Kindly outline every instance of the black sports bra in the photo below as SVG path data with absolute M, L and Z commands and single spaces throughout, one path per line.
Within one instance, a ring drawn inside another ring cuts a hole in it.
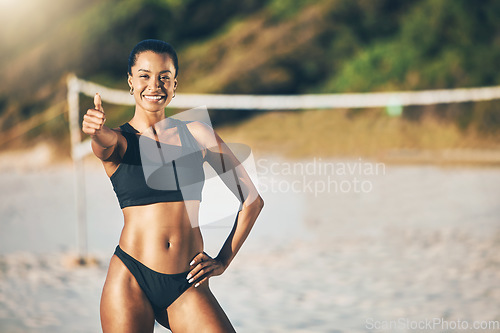
M 182 146 L 175 146 L 164 144 L 140 134 L 128 122 L 120 126 L 123 135 L 127 141 L 127 148 L 120 164 L 110 178 L 121 208 L 132 206 L 143 205 L 161 202 L 167 202 L 189 200 L 201 200 L 201 194 L 205 178 L 203 167 L 204 160 L 201 148 L 187 128 L 185 122 L 172 118 L 168 118 L 177 128 Z M 172 152 L 179 157 L 169 156 L 164 156 L 166 152 Z

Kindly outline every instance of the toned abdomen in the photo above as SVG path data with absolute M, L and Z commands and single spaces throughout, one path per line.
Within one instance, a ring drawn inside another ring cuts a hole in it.
M 148 267 L 161 273 L 174 274 L 190 270 L 189 263 L 196 254 L 203 251 L 203 239 L 198 224 L 199 201 L 187 201 L 185 202 L 165 202 L 148 205 L 127 207 L 123 209 L 125 224 L 120 239 L 120 245 L 123 250 Z

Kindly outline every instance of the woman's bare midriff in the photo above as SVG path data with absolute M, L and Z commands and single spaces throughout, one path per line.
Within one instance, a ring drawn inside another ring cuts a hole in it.
M 203 239 L 198 224 L 199 201 L 190 200 L 177 202 L 163 202 L 146 205 L 125 207 L 122 211 L 124 216 L 124 225 L 119 242 L 121 248 L 126 252 L 149 268 L 162 273 L 171 274 L 184 272 L 190 269 L 189 262 L 199 253 L 203 251 Z

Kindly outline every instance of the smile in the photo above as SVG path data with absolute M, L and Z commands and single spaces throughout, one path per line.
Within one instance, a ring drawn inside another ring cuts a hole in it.
M 147 101 L 156 102 L 157 102 L 165 98 L 167 96 L 161 95 L 143 95 L 143 96 Z

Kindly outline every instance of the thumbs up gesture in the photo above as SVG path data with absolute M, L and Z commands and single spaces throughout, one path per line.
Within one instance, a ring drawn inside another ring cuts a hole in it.
M 94 109 L 88 109 L 83 119 L 82 126 L 82 131 L 89 135 L 94 135 L 98 134 L 103 127 L 106 119 L 104 112 L 100 95 L 97 92 L 94 98 Z

